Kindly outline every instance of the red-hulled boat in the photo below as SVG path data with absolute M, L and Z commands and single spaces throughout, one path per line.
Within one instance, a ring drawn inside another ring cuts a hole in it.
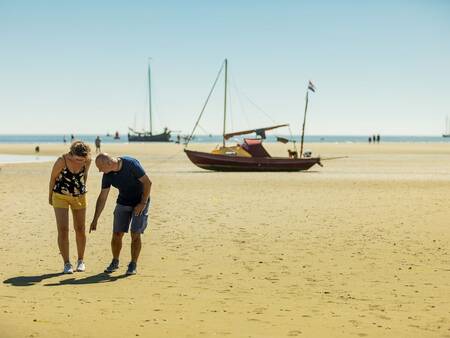
M 276 128 L 288 126 L 288 124 L 279 125 L 263 128 L 230 133 L 225 133 L 227 85 L 227 62 L 226 58 L 221 68 L 211 91 L 194 128 L 186 143 L 187 146 L 199 122 L 211 94 L 222 70 L 225 66 L 225 89 L 223 146 L 209 153 L 189 150 L 185 148 L 184 150 L 191 162 L 203 169 L 219 171 L 284 171 L 282 172 L 307 170 L 316 164 L 321 166 L 320 157 L 311 157 L 310 154 L 303 154 L 303 140 L 305 119 L 303 124 L 302 139 L 300 154 L 299 159 L 294 140 L 294 151 L 289 150 L 289 157 L 272 157 L 263 146 L 262 142 L 265 137 L 265 132 Z M 234 146 L 226 146 L 225 141 L 234 136 L 247 135 L 245 134 L 255 133 L 261 138 L 245 138 L 243 142 Z M 277 139 L 286 144 L 289 140 L 282 138 Z M 315 91 L 313 85 L 310 83 L 308 89 Z M 306 116 L 307 102 L 305 108 L 305 118 Z M 308 101 L 308 91 L 306 98 Z
M 262 140 L 258 139 L 245 139 L 241 146 L 253 156 L 249 157 L 239 156 L 233 152 L 222 154 L 208 153 L 189 150 L 184 150 L 192 163 L 203 169 L 219 171 L 298 171 L 307 170 L 316 164 L 321 165 L 320 158 L 294 158 L 272 157 L 269 155 L 262 145 Z M 265 152 L 267 156 L 260 156 L 261 149 Z

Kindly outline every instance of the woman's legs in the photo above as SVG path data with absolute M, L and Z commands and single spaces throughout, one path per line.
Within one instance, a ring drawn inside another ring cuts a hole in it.
M 80 209 L 74 210 L 72 209 L 74 227 L 76 235 L 76 242 L 77 246 L 78 260 L 82 260 L 84 259 L 84 255 L 86 244 L 85 223 L 86 213 L 86 209 Z
M 68 225 L 69 221 L 68 216 L 68 209 L 64 208 L 54 208 L 58 232 L 58 246 L 63 259 L 65 264 L 70 261 L 69 256 L 69 246 Z

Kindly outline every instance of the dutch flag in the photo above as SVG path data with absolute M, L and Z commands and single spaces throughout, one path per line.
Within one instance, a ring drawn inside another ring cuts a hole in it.
M 310 91 L 314 92 L 316 91 L 316 87 L 314 85 L 311 81 L 309 81 L 308 88 L 308 90 L 312 90 Z

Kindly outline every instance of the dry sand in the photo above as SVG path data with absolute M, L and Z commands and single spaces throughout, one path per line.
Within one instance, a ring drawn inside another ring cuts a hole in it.
M 153 182 L 150 230 L 144 235 L 138 275 L 124 278 L 123 274 L 129 259 L 129 236 L 125 237 L 120 271 L 109 276 L 101 273 L 110 260 L 109 245 L 116 192 L 111 194 L 96 233 L 88 235 L 86 259 L 87 272 L 70 275 L 57 275 L 63 269 L 56 242 L 56 227 L 52 209 L 47 203 L 47 185 L 52 163 L 37 163 L 0 165 L 0 216 L 2 233 L 0 237 L 0 337 L 293 337 L 450 337 L 450 207 L 450 144 L 312 144 L 307 147 L 328 157 L 348 155 L 347 159 L 324 161 L 324 166 L 302 173 L 220 173 L 204 171 L 192 165 L 182 152 L 182 147 L 174 144 L 103 145 L 105 150 L 115 155 L 128 154 L 137 157 L 148 171 Z M 88 186 L 88 223 L 92 216 L 101 178 L 95 167 L 91 170 Z M 0 153 L 33 154 L 34 145 L 0 145 Z M 58 155 L 66 149 L 61 145 L 41 145 L 42 155 Z M 71 257 L 76 260 L 73 230 L 70 235 Z M 267 145 L 273 153 L 284 153 L 282 145 Z M 210 149 L 211 145 L 193 145 L 193 149 Z

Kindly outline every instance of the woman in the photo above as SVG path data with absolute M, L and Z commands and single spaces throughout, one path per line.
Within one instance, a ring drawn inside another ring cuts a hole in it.
M 86 241 L 85 228 L 86 206 L 86 186 L 87 176 L 91 161 L 90 154 L 90 147 L 81 141 L 74 141 L 70 147 L 70 151 L 57 159 L 53 167 L 49 184 L 49 204 L 53 206 L 56 218 L 58 233 L 58 244 L 64 263 L 64 268 L 63 273 L 69 274 L 73 273 L 73 268 L 69 258 L 69 217 L 68 213 L 69 205 L 72 211 L 74 227 L 76 235 L 76 240 L 78 256 L 76 271 L 85 271 L 84 256 Z

